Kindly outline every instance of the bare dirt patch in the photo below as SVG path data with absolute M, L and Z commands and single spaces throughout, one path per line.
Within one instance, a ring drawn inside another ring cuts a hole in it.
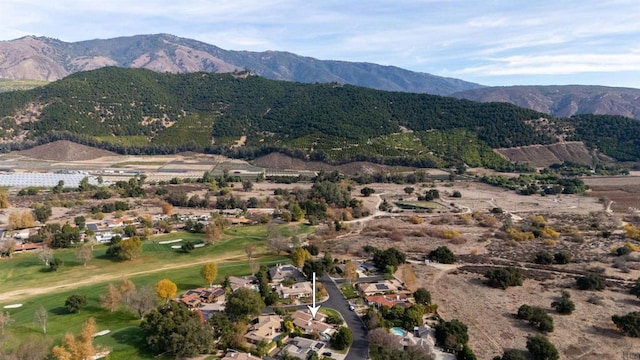
M 640 207 L 640 177 L 636 176 L 625 176 L 623 177 L 589 177 L 584 179 L 584 182 L 593 190 L 588 194 L 594 198 L 603 199 L 606 201 L 613 201 L 611 208 L 614 212 L 619 213 L 637 212 Z
M 560 143 L 547 145 L 534 145 L 518 147 L 496 149 L 497 152 L 511 161 L 528 163 L 532 166 L 537 167 L 545 167 L 555 163 L 562 163 L 566 161 L 570 161 L 575 163 L 588 164 L 593 164 L 593 155 L 589 149 L 581 142 L 564 142 Z M 598 153 L 598 157 L 602 160 L 610 162 L 613 160 Z
M 113 156 L 118 154 L 109 151 L 91 147 L 64 140 L 61 140 L 39 146 L 18 152 L 21 155 L 36 159 L 58 161 L 68 161 L 91 160 L 106 156 Z
M 417 265 L 416 272 L 423 285 L 431 292 L 433 300 L 439 305 L 439 312 L 445 319 L 459 319 L 469 326 L 470 345 L 479 359 L 488 359 L 501 354 L 505 348 L 525 349 L 526 336 L 537 333 L 526 321 L 515 319 L 514 315 L 521 304 L 544 307 L 554 319 L 555 330 L 549 336 L 550 341 L 556 345 L 563 359 L 626 359 L 640 351 L 640 343 L 635 339 L 622 336 L 611 321 L 611 316 L 615 314 L 624 314 L 633 310 L 635 301 L 631 296 L 620 291 L 587 292 L 575 290 L 570 288 L 574 282 L 572 278 L 556 278 L 544 281 L 525 280 L 524 285 L 503 290 L 490 288 L 483 284 L 481 275 L 456 271 L 448 272 L 424 265 Z M 557 300 L 561 290 L 568 290 L 577 307 L 572 315 L 560 315 L 551 310 L 550 303 Z M 602 297 L 602 304 L 598 305 L 588 302 L 594 296 Z

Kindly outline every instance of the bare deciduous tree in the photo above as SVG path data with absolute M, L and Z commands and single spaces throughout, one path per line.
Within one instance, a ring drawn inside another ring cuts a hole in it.
M 93 255 L 92 249 L 90 245 L 85 245 L 78 248 L 77 251 L 76 255 L 78 259 L 82 262 L 84 267 L 86 267 L 87 263 L 92 259 Z
M 8 312 L 0 312 L 0 335 L 4 335 L 4 329 L 9 325 L 15 321 L 13 320 Z
M 53 250 L 47 246 L 46 245 L 42 247 L 37 251 L 36 255 L 40 261 L 41 260 L 44 263 L 45 267 L 49 267 L 50 262 L 53 258 Z
M 46 309 L 42 306 L 37 309 L 34 315 L 34 322 L 38 324 L 42 329 L 44 334 L 46 334 L 47 330 L 48 317 L 48 313 Z

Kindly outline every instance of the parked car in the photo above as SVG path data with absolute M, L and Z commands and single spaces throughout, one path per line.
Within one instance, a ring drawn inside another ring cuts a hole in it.
M 355 311 L 355 307 L 352 305 L 350 305 L 349 308 L 351 311 Z

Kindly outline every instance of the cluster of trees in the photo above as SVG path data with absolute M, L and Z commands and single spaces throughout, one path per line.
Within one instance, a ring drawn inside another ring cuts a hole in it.
M 451 264 L 455 263 L 456 259 L 455 255 L 447 246 L 441 246 L 429 252 L 428 257 L 429 260 L 435 262 L 445 264 Z
M 125 201 L 116 201 L 112 203 L 105 203 L 100 205 L 92 206 L 90 210 L 92 214 L 101 213 L 110 213 L 118 211 L 127 211 L 130 209 L 129 204 Z
M 120 260 L 131 260 L 136 258 L 141 255 L 142 249 L 142 240 L 137 236 L 133 236 L 127 239 L 123 239 L 117 235 L 112 238 L 109 246 L 106 252 L 107 256 L 116 258 Z
M 553 318 L 548 315 L 544 309 L 539 307 L 524 304 L 519 307 L 516 317 L 520 319 L 529 321 L 529 323 L 540 331 L 547 333 L 554 331 Z
M 471 360 L 476 358 L 472 351 L 467 345 L 469 338 L 467 325 L 456 319 L 449 321 L 440 321 L 435 328 L 435 335 L 438 345 L 456 354 L 457 359 Z
M 545 251 L 541 251 L 535 254 L 534 261 L 536 264 L 547 265 L 555 263 L 556 264 L 568 264 L 571 260 L 571 255 L 565 252 L 558 252 L 552 255 Z
M 487 284 L 492 287 L 503 289 L 503 290 L 511 286 L 521 286 L 523 281 L 522 270 L 512 267 L 501 267 L 488 270 L 485 275 L 487 279 Z
M 398 268 L 398 267 L 406 262 L 406 254 L 394 247 L 392 247 L 382 250 L 370 245 L 363 246 L 364 251 L 373 256 L 373 261 L 378 269 L 382 269 L 384 273 L 389 274 L 393 274 Z
M 100 304 L 110 312 L 114 312 L 120 308 L 123 308 L 141 318 L 143 317 L 145 313 L 154 308 L 157 304 L 157 293 L 152 287 L 148 286 L 137 288 L 133 282 L 128 279 L 124 278 L 118 283 L 109 283 L 105 291 L 100 297 Z

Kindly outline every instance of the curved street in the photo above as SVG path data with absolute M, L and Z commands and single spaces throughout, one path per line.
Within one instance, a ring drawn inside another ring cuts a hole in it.
M 362 360 L 368 358 L 368 335 L 363 322 L 357 314 L 349 309 L 350 305 L 334 281 L 326 274 L 320 280 L 329 294 L 329 299 L 321 304 L 322 305 L 336 310 L 341 313 L 348 327 L 352 330 L 353 336 L 353 343 L 349 350 L 345 360 Z

